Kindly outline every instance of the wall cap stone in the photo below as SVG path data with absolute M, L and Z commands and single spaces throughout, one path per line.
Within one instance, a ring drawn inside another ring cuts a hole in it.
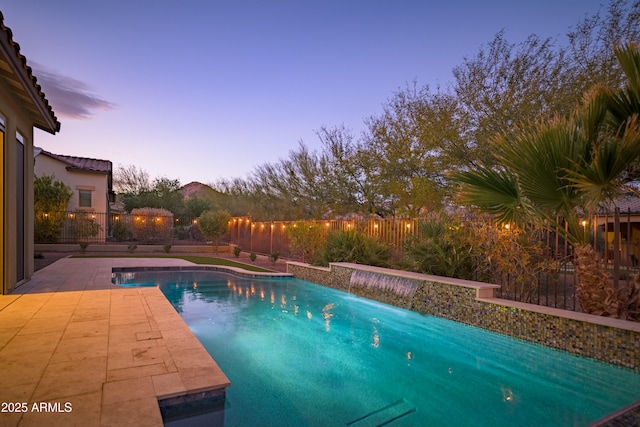
M 477 298 L 477 301 L 508 307 L 544 314 L 551 316 L 564 318 L 593 324 L 627 330 L 635 332 L 640 332 L 640 323 L 616 318 L 606 317 L 550 307 L 497 298 Z
M 339 266 L 364 271 L 373 272 L 381 274 L 389 275 L 431 282 L 435 282 L 459 286 L 475 289 L 477 290 L 478 297 L 480 297 L 480 293 L 484 294 L 483 290 L 490 290 L 489 295 L 492 295 L 494 289 L 500 289 L 499 285 L 467 280 L 426 274 L 393 269 L 350 263 L 330 263 L 330 266 Z
M 299 266 L 302 267 L 321 271 L 330 272 L 331 268 L 330 267 L 314 266 L 310 264 L 301 262 L 290 261 L 286 261 L 286 264 L 289 265 Z

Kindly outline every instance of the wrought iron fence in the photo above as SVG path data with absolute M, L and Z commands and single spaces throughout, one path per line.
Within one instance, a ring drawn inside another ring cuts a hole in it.
M 498 296 L 508 299 L 571 310 L 580 310 L 575 296 L 576 280 L 574 269 L 572 247 L 562 237 L 562 233 L 555 231 L 545 231 L 541 238 L 545 247 L 545 262 L 541 263 L 534 275 L 526 281 L 516 277 L 507 278 L 498 292 Z M 610 270 L 612 279 L 616 287 L 624 285 L 626 280 L 638 272 L 638 261 L 640 257 L 640 214 L 605 212 L 595 217 L 592 222 L 591 242 L 596 250 L 603 265 Z M 232 219 L 226 241 L 239 246 L 242 250 L 267 254 L 277 252 L 282 256 L 296 259 L 296 255 L 292 253 L 287 235 L 287 228 L 292 226 L 297 221 L 281 221 L 253 222 L 250 217 L 237 217 Z M 346 230 L 358 230 L 369 236 L 378 237 L 393 248 L 402 249 L 409 238 L 419 233 L 419 219 L 393 219 L 382 219 L 320 220 L 314 221 L 325 226 L 327 231 Z
M 118 243 L 192 245 L 209 243 L 199 229 L 196 218 L 136 215 L 116 213 L 110 214 L 78 211 L 74 212 L 52 212 L 35 215 L 35 243 L 74 243 L 103 244 Z M 571 246 L 564 241 L 559 232 L 546 231 L 542 238 L 544 244 L 546 263 L 541 266 L 530 280 L 525 281 L 517 277 L 509 277 L 500 284 L 499 297 L 571 310 L 579 310 L 575 296 L 576 280 Z M 637 273 L 640 256 L 640 214 L 608 212 L 594 217 L 591 239 L 602 263 L 610 270 L 615 287 L 624 285 L 626 280 Z M 221 242 L 239 246 L 244 251 L 265 254 L 277 253 L 282 257 L 297 259 L 291 249 L 287 231 L 297 221 L 281 221 L 255 222 L 249 217 L 235 217 L 231 220 L 228 233 L 222 237 Z M 400 252 L 410 237 L 418 235 L 420 219 L 358 219 L 316 220 L 327 232 L 357 230 L 369 236 L 377 237 Z
M 35 243 L 76 243 L 99 244 L 134 242 L 138 244 L 181 244 L 185 245 L 206 244 L 207 240 L 200 231 L 195 218 L 183 217 L 175 217 L 171 215 L 137 215 L 117 213 L 110 214 L 78 211 L 66 212 L 49 212 L 36 215 L 34 219 L 34 231 Z

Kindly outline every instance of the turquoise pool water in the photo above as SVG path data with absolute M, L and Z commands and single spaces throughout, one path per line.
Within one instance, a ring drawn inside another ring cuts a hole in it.
M 226 426 L 361 426 L 378 425 L 401 426 L 583 426 L 640 399 L 640 375 L 617 367 L 571 355 L 432 316 L 425 316 L 296 279 L 253 280 L 222 273 L 139 273 L 128 282 L 144 285 L 155 284 L 160 288 L 233 383 L 227 390 Z

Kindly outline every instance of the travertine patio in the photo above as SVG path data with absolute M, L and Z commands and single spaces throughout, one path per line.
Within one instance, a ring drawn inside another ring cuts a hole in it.
M 157 400 L 204 391 L 224 389 L 230 382 L 157 287 L 123 288 L 111 284 L 112 267 L 153 266 L 184 266 L 192 263 L 178 259 L 78 258 L 65 258 L 35 273 L 32 279 L 10 295 L 0 296 L 0 401 L 3 405 L 0 414 L 0 426 L 125 426 L 162 426 L 162 418 Z

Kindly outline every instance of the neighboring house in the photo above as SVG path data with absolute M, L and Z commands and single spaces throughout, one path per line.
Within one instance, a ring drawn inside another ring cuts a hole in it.
M 606 256 L 609 260 L 613 259 L 614 253 L 615 219 L 615 208 L 619 208 L 619 234 L 620 238 L 619 247 L 621 264 L 635 267 L 639 266 L 640 262 L 640 197 L 635 196 L 617 198 L 615 202 L 600 211 L 597 217 L 597 225 L 601 227 L 604 232 L 604 237 L 607 243 L 607 252 Z
M 34 127 L 53 134 L 60 130 L 60 124 L 26 61 L 13 37 L 10 29 L 4 25 L 4 17 L 0 12 L 0 142 L 1 146 L 0 155 L 2 189 L 0 196 L 0 236 L 2 243 L 0 250 L 0 269 L 2 277 L 2 293 L 6 294 L 32 276 L 34 270 L 33 215 L 33 149 Z
M 112 161 L 54 154 L 35 146 L 34 151 L 35 164 L 34 168 L 35 176 L 40 177 L 45 175 L 52 176 L 57 180 L 62 182 L 71 188 L 73 194 L 66 209 L 71 212 L 81 211 L 94 213 L 105 218 L 109 218 L 109 206 L 114 200 L 115 196 L 112 189 Z

